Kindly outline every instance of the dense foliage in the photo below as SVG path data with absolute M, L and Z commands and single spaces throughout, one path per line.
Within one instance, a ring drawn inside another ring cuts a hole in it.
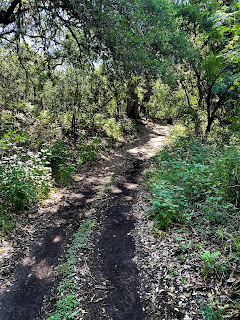
M 151 189 L 154 198 L 152 199 L 153 210 L 152 214 L 157 228 L 166 228 L 168 225 L 177 220 L 188 220 L 190 215 L 201 215 L 203 219 L 209 221 L 213 228 L 223 224 L 228 226 L 228 228 L 238 228 L 234 222 L 235 216 L 240 205 L 239 200 L 240 166 L 240 152 L 239 145 L 231 144 L 227 145 L 217 144 L 202 144 L 200 139 L 189 136 L 178 136 L 172 145 L 166 147 L 158 153 L 155 159 L 155 167 L 149 174 Z

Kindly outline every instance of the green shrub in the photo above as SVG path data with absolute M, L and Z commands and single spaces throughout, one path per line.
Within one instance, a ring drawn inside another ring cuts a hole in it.
M 16 150 L 16 148 L 23 147 L 27 147 L 29 144 L 29 137 L 27 133 L 23 132 L 19 132 L 11 130 L 4 134 L 0 140 L 0 156 L 4 156 L 10 155 L 14 153 L 15 155 L 17 151 L 21 152 L 19 151 L 22 149 Z
M 56 182 L 60 184 L 65 185 L 69 184 L 71 182 L 72 174 L 77 170 L 76 165 L 72 163 L 74 160 L 73 153 L 71 149 L 67 148 L 66 144 L 64 142 L 57 140 L 50 146 L 46 146 L 48 150 L 48 157 L 52 170 L 53 176 Z
M 79 154 L 79 162 L 84 164 L 85 163 L 89 161 L 91 161 L 96 157 L 98 149 L 99 149 L 99 142 L 97 138 L 95 138 L 87 144 L 81 141 L 78 142 L 77 147 Z
M 47 159 L 47 151 L 43 150 L 38 153 L 34 153 L 27 151 L 20 147 L 15 146 L 16 154 L 8 157 L 2 157 L 0 164 L 0 178 L 1 182 L 0 187 L 0 220 L 1 228 L 6 231 L 11 227 L 14 214 L 27 209 L 39 199 L 43 198 L 48 194 L 51 183 L 51 171 Z
M 64 185 L 68 185 L 71 182 L 73 173 L 77 170 L 75 165 L 73 164 L 59 164 L 57 167 L 57 171 L 55 174 L 55 178 L 57 183 Z
M 15 122 L 14 124 L 14 119 L 13 112 L 9 110 L 2 110 L 0 113 L 0 134 L 6 133 L 10 130 L 14 130 L 16 127 Z
M 35 154 L 31 152 L 27 152 L 26 154 L 20 156 L 18 152 L 14 156 L 4 157 L 0 162 L 0 172 L 1 182 L 0 188 L 2 200 L 3 201 L 16 210 L 20 210 L 29 207 L 36 199 L 47 195 L 50 186 L 51 176 L 51 170 L 48 165 L 47 157 L 44 149 L 39 153 Z
M 235 146 L 226 146 L 219 150 L 219 155 L 221 152 L 221 156 L 219 156 L 215 164 L 215 174 L 213 173 L 215 179 L 219 185 L 222 195 L 224 199 L 233 203 L 237 206 L 239 205 L 240 187 L 240 151 L 239 147 Z
M 224 264 L 223 261 L 219 259 L 221 252 L 214 252 L 210 253 L 210 252 L 211 251 L 202 249 L 203 251 L 203 253 L 197 256 L 201 257 L 202 263 L 200 267 L 200 270 L 204 278 L 208 277 L 212 275 L 220 276 L 224 274 L 224 273 L 228 273 L 228 268 L 225 262 Z
M 162 229 L 166 229 L 167 226 L 176 220 L 179 219 L 187 218 L 187 214 L 185 214 L 185 207 L 187 206 L 186 202 L 186 198 L 181 194 L 182 188 L 170 184 L 166 181 L 162 180 L 160 184 L 153 184 L 151 190 L 154 198 L 150 202 L 152 205 L 152 214 L 154 217 L 154 227 Z
M 176 219 L 183 219 L 188 217 L 188 213 L 193 210 L 199 210 L 204 218 L 216 224 L 224 224 L 230 216 L 235 214 L 236 206 L 238 206 L 240 173 L 240 154 L 239 149 L 235 146 L 230 146 L 220 148 L 202 144 L 201 140 L 193 137 L 183 137 L 175 138 L 174 144 L 170 147 L 166 147 L 158 153 L 155 160 L 153 169 L 148 174 L 148 181 L 153 198 L 152 203 L 152 215 L 155 220 L 159 228 L 165 228 Z

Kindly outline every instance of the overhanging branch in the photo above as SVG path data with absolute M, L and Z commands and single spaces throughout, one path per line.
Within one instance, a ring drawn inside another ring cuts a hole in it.
M 1 10 L 0 13 L 0 24 L 2 24 L 6 26 L 16 21 L 16 14 L 14 14 L 15 9 L 16 9 L 18 5 L 20 10 L 21 4 L 21 0 L 13 0 L 8 9 L 6 10 Z

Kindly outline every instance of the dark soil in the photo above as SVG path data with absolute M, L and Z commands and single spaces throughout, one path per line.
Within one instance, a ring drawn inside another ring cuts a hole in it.
M 0 298 L 1 300 L 0 319 L 39 319 L 43 302 L 45 296 L 49 295 L 53 280 L 54 280 L 53 269 L 58 263 L 58 259 L 63 241 L 63 240 L 56 242 L 53 240 L 57 238 L 62 239 L 66 238 L 66 227 L 61 226 L 59 227 L 47 229 L 42 244 L 35 244 L 28 258 L 20 264 L 17 267 L 14 275 L 16 280 L 14 284 L 6 294 L 2 294 Z
M 34 240 L 28 244 L 30 246 L 24 250 L 30 252 L 25 255 L 19 254 L 20 261 L 14 261 L 16 266 L 12 275 L 10 272 L 10 283 L 0 296 L 0 320 L 23 320 L 42 319 L 42 309 L 44 300 L 50 296 L 52 287 L 55 281 L 56 275 L 55 269 L 59 263 L 59 259 L 64 245 L 66 245 L 71 234 L 78 229 L 80 221 L 79 217 L 81 217 L 84 206 L 84 202 L 92 197 L 93 192 L 85 192 L 85 198 L 81 205 L 77 205 L 73 202 L 69 210 L 62 208 L 58 210 L 58 215 L 55 220 L 56 226 L 47 227 L 47 221 L 45 221 L 40 231 L 34 234 Z M 5 261 L 5 268 L 6 270 L 8 261 Z
M 135 243 L 131 232 L 134 228 L 135 220 L 131 208 L 131 203 L 134 199 L 134 191 L 125 187 L 125 185 L 133 184 L 136 188 L 137 184 L 135 177 L 139 173 L 140 167 L 140 160 L 134 162 L 130 171 L 128 171 L 124 183 L 117 185 L 119 192 L 117 197 L 112 197 L 112 201 L 115 205 L 110 206 L 106 213 L 105 226 L 99 239 L 98 246 L 101 258 L 100 261 L 102 269 L 103 275 L 111 284 L 113 288 L 108 295 L 104 303 L 105 310 L 110 319 L 123 320 L 131 319 L 134 320 L 140 320 L 145 318 L 138 292 L 139 282 L 138 270 L 133 260 L 136 254 Z M 133 199 L 132 201 L 125 201 L 131 198 Z

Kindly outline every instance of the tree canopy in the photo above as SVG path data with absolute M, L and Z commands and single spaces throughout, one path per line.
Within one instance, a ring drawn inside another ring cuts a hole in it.
M 209 132 L 214 122 L 224 123 L 233 123 L 238 113 L 239 77 L 239 2 L 199 1 L 157 1 L 153 0 L 113 1 L 70 1 L 56 0 L 50 1 L 20 0 L 6 1 L 2 0 L 0 12 L 0 39 L 3 50 L 16 52 L 19 63 L 27 79 L 28 86 L 36 97 L 36 90 L 49 80 L 55 82 L 60 69 L 65 70 L 67 66 L 73 66 L 74 70 L 89 70 L 94 73 L 97 65 L 101 67 L 102 76 L 107 78 L 107 83 L 112 83 L 112 78 L 128 83 L 126 110 L 128 116 L 135 118 L 139 116 L 140 109 L 146 113 L 146 108 L 150 108 L 150 102 L 153 84 L 158 78 L 173 89 L 177 87 L 184 92 L 185 97 L 177 116 L 185 114 L 198 127 L 206 121 L 205 131 Z M 37 74 L 30 70 L 33 66 L 38 69 Z M 142 89 L 144 93 L 144 97 L 139 93 Z M 38 80 L 32 78 L 37 75 Z

